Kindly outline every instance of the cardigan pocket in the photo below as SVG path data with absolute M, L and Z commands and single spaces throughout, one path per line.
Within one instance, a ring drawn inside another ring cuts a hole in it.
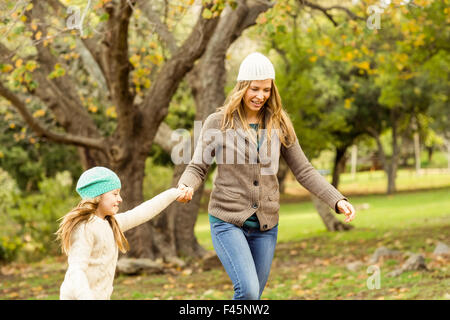
M 219 193 L 223 193 L 228 198 L 234 199 L 238 199 L 242 196 L 238 193 L 236 193 L 227 189 L 226 187 L 221 187 L 217 188 L 216 186 L 216 190 L 215 192 Z
M 235 193 L 224 188 L 220 190 L 222 191 L 220 192 L 222 192 L 228 196 L 228 197 L 233 199 L 237 199 L 241 197 L 241 195 L 237 193 Z
M 276 192 L 271 195 L 268 196 L 268 200 L 271 201 L 279 201 L 280 197 L 280 195 L 278 191 L 278 189 Z

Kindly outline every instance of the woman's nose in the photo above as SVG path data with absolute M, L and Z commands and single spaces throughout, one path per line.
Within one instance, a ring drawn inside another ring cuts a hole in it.
M 257 93 L 257 98 L 261 100 L 265 99 L 264 98 L 264 93 L 260 91 Z

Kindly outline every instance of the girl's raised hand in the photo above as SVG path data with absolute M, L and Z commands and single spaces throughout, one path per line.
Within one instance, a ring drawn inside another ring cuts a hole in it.
M 338 207 L 339 212 L 344 213 L 346 217 L 344 221 L 345 222 L 350 222 L 355 218 L 356 212 L 354 208 L 348 201 L 344 200 L 340 200 L 337 204 L 337 209 Z

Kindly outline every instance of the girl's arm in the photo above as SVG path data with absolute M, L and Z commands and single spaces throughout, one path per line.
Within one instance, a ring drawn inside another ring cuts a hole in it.
M 123 213 L 119 213 L 114 216 L 118 223 L 121 230 L 124 232 L 150 220 L 156 216 L 167 207 L 176 199 L 184 193 L 180 189 L 172 188 L 159 194 L 153 198 L 142 203 L 134 208 Z
M 89 258 L 93 247 L 94 241 L 93 235 L 87 228 L 86 224 L 78 225 L 73 232 L 71 238 L 71 245 L 68 256 L 68 270 L 67 270 L 64 282 L 67 282 L 67 284 L 73 293 L 74 297 L 78 300 L 91 300 L 95 298 L 90 288 L 87 276 L 88 264 Z

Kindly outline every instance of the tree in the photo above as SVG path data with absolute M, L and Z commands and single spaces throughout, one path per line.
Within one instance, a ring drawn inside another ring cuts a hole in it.
M 155 42 L 151 42 L 140 48 L 133 47 L 131 37 L 139 38 L 139 30 L 133 30 L 132 25 L 138 14 L 135 7 L 138 1 L 98 1 L 89 17 L 99 21 L 95 32 L 91 30 L 79 40 L 78 32 L 69 30 L 64 26 L 66 7 L 57 0 L 44 2 L 36 0 L 18 3 L 8 2 L 9 7 L 13 12 L 12 19 L 5 22 L 7 29 L 14 32 L 6 34 L 0 45 L 0 53 L 3 73 L 0 83 L 0 93 L 20 114 L 29 128 L 41 139 L 78 146 L 83 168 L 99 165 L 108 166 L 117 173 L 123 182 L 122 193 L 125 200 L 122 209 L 126 210 L 143 202 L 142 187 L 145 162 L 160 124 L 167 114 L 170 100 L 184 76 L 193 68 L 194 64 L 202 55 L 217 26 L 221 9 L 208 2 L 200 10 L 197 21 L 177 50 L 164 61 L 160 46 Z M 166 255 L 163 249 L 164 230 L 159 230 L 150 222 L 126 233 L 132 248 L 130 256 L 153 258 Z M 97 82 L 87 71 L 87 66 L 64 59 L 78 45 L 85 46 L 81 51 L 87 53 L 104 81 L 107 91 L 90 100 L 89 82 Z M 39 121 L 28 109 L 27 97 L 39 102 L 53 114 L 57 124 L 50 128 Z M 98 126 L 96 118 L 107 118 L 109 114 L 115 124 L 104 129 Z M 145 59 L 146 67 L 136 67 L 139 58 Z M 143 56 L 129 55 L 130 51 L 139 51 Z M 141 75 L 152 75 L 151 83 Z M 173 15 L 174 8 L 167 6 L 166 10 Z M 77 77 L 77 72 L 84 73 L 84 77 Z M 17 46 L 18 38 L 24 43 Z M 166 19 L 174 18 L 167 14 Z

